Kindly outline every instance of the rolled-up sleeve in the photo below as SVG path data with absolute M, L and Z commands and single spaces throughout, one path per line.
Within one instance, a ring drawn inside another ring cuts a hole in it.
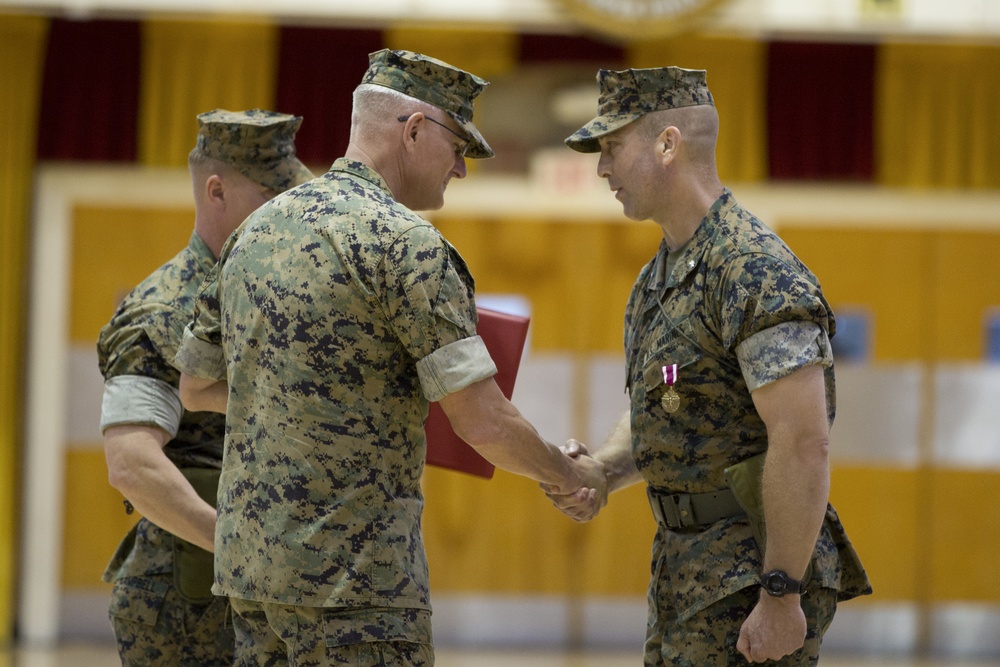
M 185 329 L 181 343 L 174 360 L 174 366 L 183 373 L 190 376 L 219 381 L 227 380 L 227 371 L 224 351 L 221 346 L 204 340 L 193 335 L 190 326 Z
M 826 331 L 813 321 L 794 321 L 779 324 L 759 332 L 748 338 L 737 347 L 736 353 L 746 384 L 751 392 L 808 365 L 818 364 L 829 368 L 833 363 L 832 349 Z
M 178 390 L 171 385 L 158 379 L 134 375 L 123 375 L 110 378 L 106 381 L 103 395 L 100 428 L 102 433 L 111 426 L 131 425 L 154 426 L 161 428 L 172 438 L 177 434 L 183 412 Z
M 416 367 L 423 392 L 428 401 L 433 402 L 479 381 L 496 375 L 497 369 L 481 337 L 474 336 L 453 342 L 438 349 L 417 362 Z

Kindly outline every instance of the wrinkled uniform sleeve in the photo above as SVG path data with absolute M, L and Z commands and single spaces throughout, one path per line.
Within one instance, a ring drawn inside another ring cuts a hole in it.
M 432 402 L 496 374 L 496 368 L 483 342 L 475 333 L 477 317 L 473 300 L 474 284 L 465 262 L 454 248 L 431 225 L 418 225 L 406 231 L 387 248 L 384 269 L 387 308 L 399 340 L 417 362 L 417 371 L 425 397 Z
M 226 362 L 221 339 L 221 310 L 218 296 L 219 272 L 222 265 L 220 261 L 201 285 L 196 303 L 192 322 L 185 328 L 174 363 L 179 371 L 191 376 L 219 381 L 227 380 Z
M 761 253 L 742 256 L 729 265 L 724 284 L 722 314 L 722 333 L 726 347 L 734 350 L 749 390 L 753 391 L 807 365 L 818 364 L 828 369 L 833 366 L 833 357 L 829 337 L 835 327 L 833 315 L 818 285 L 799 269 L 773 256 Z

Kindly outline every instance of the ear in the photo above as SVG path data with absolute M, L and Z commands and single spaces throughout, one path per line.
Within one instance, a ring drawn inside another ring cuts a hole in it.
M 221 177 L 216 174 L 212 174 L 206 180 L 204 186 L 204 190 L 207 202 L 214 206 L 225 206 L 225 185 Z
M 403 128 L 403 144 L 405 149 L 409 152 L 415 149 L 418 136 L 422 127 L 422 122 L 425 116 L 422 112 L 415 112 L 406 121 Z
M 657 157 L 663 166 L 669 165 L 676 157 L 680 146 L 681 138 L 681 134 L 679 130 L 676 126 L 669 126 L 663 130 L 656 140 L 656 151 Z

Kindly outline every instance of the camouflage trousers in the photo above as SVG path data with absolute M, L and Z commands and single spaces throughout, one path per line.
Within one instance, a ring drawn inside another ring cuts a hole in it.
M 220 667 L 232 665 L 235 639 L 233 630 L 228 620 L 228 600 L 219 597 L 206 604 L 191 604 L 183 599 L 173 586 L 173 574 L 125 577 L 116 581 L 113 589 L 109 614 L 123 667 L 158 667 L 164 665 L 183 667 Z
M 422 609 L 372 608 L 345 609 L 297 606 L 232 599 L 233 621 L 236 633 L 236 658 L 234 664 L 238 667 L 315 667 L 336 666 L 367 667 L 432 667 L 435 661 L 431 637 L 430 612 Z
M 658 667 L 667 665 L 685 667 L 744 667 L 750 664 L 736 648 L 740 629 L 759 599 L 759 588 L 753 585 L 716 602 L 682 623 L 678 623 L 673 611 L 651 609 L 644 654 L 644 666 Z M 800 598 L 807 623 L 807 633 L 804 645 L 797 651 L 779 661 L 768 661 L 756 664 L 786 667 L 807 667 L 817 664 L 822 639 L 833 618 L 837 603 L 837 592 L 831 589 L 818 588 L 810 590 Z

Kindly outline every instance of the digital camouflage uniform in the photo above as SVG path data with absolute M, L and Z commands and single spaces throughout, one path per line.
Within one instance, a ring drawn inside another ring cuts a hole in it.
M 686 246 L 670 254 L 665 243 L 638 276 L 626 310 L 624 340 L 630 398 L 633 459 L 647 484 L 662 494 L 715 492 L 730 487 L 723 470 L 767 450 L 767 432 L 750 396 L 752 391 L 809 364 L 823 365 L 830 423 L 835 413 L 834 370 L 829 338 L 835 331 L 835 319 L 815 277 L 773 232 L 740 206 L 727 188 L 711 208 Z M 653 544 L 645 665 L 706 665 L 747 664 L 735 648 L 741 625 L 757 602 L 762 557 L 746 514 L 673 531 L 660 522 Z M 702 72 L 669 68 L 661 70 L 601 71 L 597 78 L 602 91 L 598 118 L 566 141 L 572 148 L 586 152 L 600 149 L 597 137 L 620 128 L 647 111 L 712 103 Z M 869 582 L 833 507 L 829 505 L 812 560 L 809 587 L 801 599 L 809 627 L 806 645 L 779 664 L 802 665 L 813 663 L 838 601 L 870 593 Z M 676 380 L 672 386 L 680 401 L 674 412 L 668 412 L 661 399 L 669 391 L 662 367 L 677 364 Z
M 248 219 L 224 247 L 215 283 L 207 285 L 176 361 L 186 374 L 229 382 L 227 437 L 218 508 L 215 593 L 234 598 L 238 664 L 432 665 L 433 659 L 427 565 L 420 528 L 423 500 L 420 485 L 426 450 L 424 426 L 429 404 L 497 372 L 476 330 L 473 279 L 460 255 L 433 226 L 394 200 L 383 177 L 364 164 L 340 158 L 326 175 L 269 202 Z M 473 97 L 485 86 L 481 80 L 415 53 L 383 51 L 373 54 L 364 83 L 387 86 L 462 115 L 470 127 Z
M 157 426 L 171 436 L 164 450 L 168 459 L 180 468 L 220 469 L 224 435 L 224 415 L 183 410 L 178 391 L 179 372 L 171 365 L 186 326 L 191 320 L 199 287 L 215 264 L 215 256 L 198 235 L 193 233 L 187 246 L 131 291 L 99 334 L 98 349 L 100 369 L 105 378 L 101 428 L 126 425 Z M 109 612 L 123 664 L 204 666 L 232 664 L 234 640 L 232 628 L 226 622 L 228 602 L 223 598 L 185 596 L 175 584 L 175 537 L 142 517 L 120 544 L 102 578 L 114 584 Z M 311 175 L 294 157 L 293 137 L 302 119 L 266 111 L 229 112 L 218 110 L 198 116 L 200 129 L 196 148 L 206 156 L 233 164 L 252 179 L 279 192 Z M 185 548 L 205 552 L 184 542 Z

